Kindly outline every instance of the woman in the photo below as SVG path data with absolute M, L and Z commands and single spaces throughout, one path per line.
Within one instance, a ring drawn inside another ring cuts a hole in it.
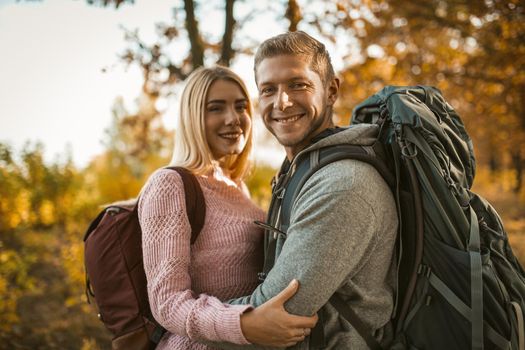
M 210 349 L 197 341 L 243 344 L 255 343 L 272 346 L 290 346 L 304 339 L 316 322 L 316 317 L 300 317 L 287 314 L 282 305 L 296 290 L 297 286 L 290 286 L 273 299 L 255 309 L 248 305 L 227 305 L 220 301 L 250 294 L 257 285 L 257 273 L 261 270 L 263 233 L 253 224 L 253 220 L 263 220 L 265 213 L 252 203 L 243 181 L 248 169 L 248 160 L 252 146 L 252 108 L 245 85 L 235 73 L 225 67 L 199 68 L 189 76 L 182 96 L 172 165 L 184 167 L 196 175 L 204 194 L 206 205 L 206 217 L 204 226 L 195 244 L 190 249 L 190 228 L 186 213 L 182 180 L 176 172 L 164 169 L 159 170 L 152 175 L 142 192 L 139 207 L 139 217 L 143 233 L 144 266 L 148 282 L 148 293 L 154 318 L 168 331 L 159 344 L 158 349 Z

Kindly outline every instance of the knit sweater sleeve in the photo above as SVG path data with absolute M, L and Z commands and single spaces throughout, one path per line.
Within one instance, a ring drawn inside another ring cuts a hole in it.
M 190 265 L 190 242 L 191 230 L 186 211 L 184 188 L 179 174 L 173 171 L 164 169 L 158 171 L 151 176 L 141 194 L 138 213 L 143 236 L 143 245 L 144 267 L 146 273 L 148 294 L 153 315 L 160 324 L 170 332 L 196 340 L 223 341 L 239 344 L 249 344 L 242 333 L 240 325 L 240 315 L 248 309 L 250 305 L 225 305 L 217 298 L 204 294 L 197 295 L 191 288 Z

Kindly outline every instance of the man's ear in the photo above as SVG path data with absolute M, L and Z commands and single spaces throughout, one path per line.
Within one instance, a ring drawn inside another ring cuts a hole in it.
M 328 95 L 327 94 L 328 100 L 328 104 L 331 105 L 335 104 L 336 101 L 338 97 L 339 92 L 340 82 L 339 78 L 335 77 L 328 83 L 327 91 Z

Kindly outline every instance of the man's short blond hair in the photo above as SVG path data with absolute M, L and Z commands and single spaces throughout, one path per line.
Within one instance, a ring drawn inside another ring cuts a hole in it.
M 311 69 L 318 74 L 325 86 L 333 79 L 335 75 L 329 54 L 324 44 L 302 31 L 284 33 L 265 40 L 259 47 L 255 55 L 254 66 L 255 76 L 257 80 L 257 69 L 259 65 L 264 59 L 282 55 L 295 55 L 303 57 L 307 60 Z

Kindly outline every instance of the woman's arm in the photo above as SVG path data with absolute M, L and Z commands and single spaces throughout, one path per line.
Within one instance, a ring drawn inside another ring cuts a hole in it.
M 285 309 L 284 304 L 298 291 L 299 283 L 294 279 L 285 289 L 262 305 L 241 315 L 241 326 L 244 336 L 252 343 L 273 346 L 283 346 L 287 347 L 295 345 L 296 343 L 304 340 L 306 336 L 310 334 L 311 330 L 315 325 L 318 319 L 317 315 L 310 317 L 297 316 L 289 314 Z
M 246 345 L 242 345 L 223 342 L 200 341 L 213 347 L 230 350 L 274 350 L 292 346 L 302 341 L 310 334 L 318 319 L 317 315 L 310 317 L 297 316 L 289 314 L 285 309 L 284 304 L 298 291 L 299 283 L 294 279 L 286 288 L 263 304 L 256 308 L 248 311 L 241 315 L 241 326 L 246 339 L 255 344 Z
M 177 173 L 167 170 L 160 170 L 151 177 L 143 190 L 139 205 L 139 218 L 143 234 L 143 244 L 144 266 L 148 283 L 148 294 L 153 315 L 158 322 L 171 333 L 187 337 L 193 340 L 247 344 L 251 341 L 266 345 L 285 346 L 296 340 L 304 328 L 313 322 L 312 318 L 299 317 L 288 315 L 283 306 L 284 302 L 294 294 L 298 287 L 291 286 L 283 295 L 255 310 L 249 305 L 232 305 L 224 304 L 217 298 L 204 294 L 198 295 L 191 290 L 190 265 L 190 225 L 186 214 L 184 189 L 181 178 Z
M 180 175 L 170 170 L 158 170 L 149 180 L 142 193 L 139 205 L 139 219 L 142 230 L 144 264 L 147 280 L 148 295 L 153 316 L 168 332 L 194 339 L 206 339 L 216 341 L 226 341 L 239 344 L 248 344 L 240 328 L 240 315 L 251 307 L 250 305 L 234 306 L 226 305 L 216 298 L 203 294 L 198 295 L 191 290 L 190 265 L 190 242 L 191 228 L 186 214 L 184 188 Z

